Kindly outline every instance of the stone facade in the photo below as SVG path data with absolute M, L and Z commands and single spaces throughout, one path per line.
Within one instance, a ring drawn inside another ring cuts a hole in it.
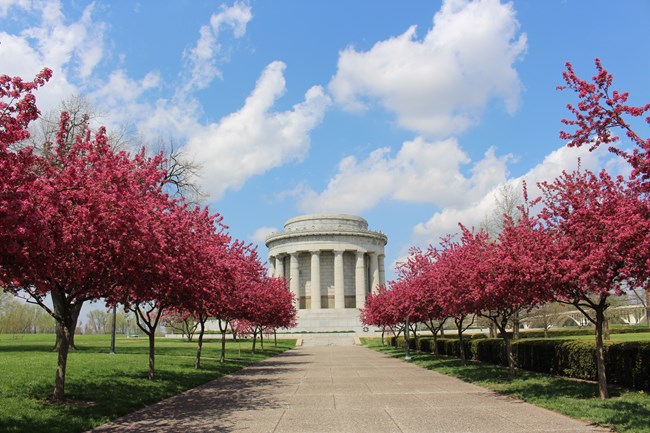
M 288 278 L 290 290 L 296 295 L 299 321 L 299 328 L 311 328 L 307 330 L 358 330 L 362 328 L 358 320 L 358 309 L 364 306 L 367 295 L 385 282 L 384 261 L 384 248 L 388 239 L 383 233 L 369 230 L 367 221 L 357 216 L 336 214 L 314 214 L 301 216 L 287 220 L 283 232 L 271 234 L 266 240 L 266 245 L 269 249 L 269 275 Z M 344 329 L 333 329 L 342 326 L 349 326 Z

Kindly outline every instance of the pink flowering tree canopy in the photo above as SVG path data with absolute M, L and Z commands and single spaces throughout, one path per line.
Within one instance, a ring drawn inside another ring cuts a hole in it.
M 552 182 L 544 182 L 540 184 L 543 195 L 542 201 L 544 205 L 541 215 L 548 229 L 552 231 L 557 241 L 556 256 L 551 262 L 559 276 L 554 282 L 554 294 L 557 300 L 571 304 L 583 313 L 596 327 L 597 358 L 600 395 L 604 398 L 608 397 L 603 350 L 603 329 L 605 310 L 609 307 L 609 297 L 622 295 L 628 287 L 647 287 L 650 278 L 648 236 L 650 230 L 647 203 L 641 199 L 636 188 L 631 188 L 622 177 L 612 178 L 605 170 L 597 174 L 586 171 L 565 172 Z
M 561 121 L 566 125 L 574 129 L 560 131 L 560 139 L 569 140 L 568 145 L 577 147 L 588 145 L 592 151 L 601 145 L 607 145 L 610 151 L 623 157 L 631 166 L 633 170 L 632 175 L 644 183 L 650 182 L 650 138 L 645 138 L 634 130 L 635 119 L 642 119 L 650 126 L 650 104 L 636 106 L 628 104 L 629 93 L 611 89 L 613 82 L 613 76 L 602 65 L 599 59 L 595 59 L 597 73 L 590 81 L 582 79 L 576 74 L 571 63 L 567 63 L 563 77 L 566 84 L 557 88 L 561 90 L 567 89 L 572 90 L 576 93 L 579 100 L 577 105 L 571 104 L 566 105 L 573 117 Z M 619 136 L 615 135 L 616 130 L 622 131 L 630 142 L 635 146 L 630 152 L 623 147 Z

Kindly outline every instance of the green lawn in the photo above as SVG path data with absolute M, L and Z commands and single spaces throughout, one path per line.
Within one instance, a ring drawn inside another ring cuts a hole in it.
M 640 333 L 632 333 L 618 334 L 612 333 L 610 336 L 611 341 L 650 341 L 650 332 L 644 332 Z M 575 339 L 582 340 L 595 341 L 595 335 L 583 335 L 581 336 L 571 336 L 549 337 L 549 339 Z
M 274 347 L 272 341 L 265 343 L 265 352 L 256 354 L 250 354 L 251 342 L 228 342 L 225 364 L 217 361 L 219 346 L 213 339 L 204 344 L 201 370 L 194 369 L 196 343 L 160 338 L 156 340 L 156 362 L 157 380 L 147 381 L 148 363 L 148 340 L 144 337 L 128 339 L 119 335 L 116 342 L 116 354 L 109 354 L 110 335 L 80 335 L 76 337 L 77 350 L 70 353 L 67 368 L 66 395 L 74 403 L 64 404 L 53 404 L 48 401 L 53 389 L 57 355 L 52 349 L 54 342 L 54 335 L 14 335 L 0 334 L 0 432 L 52 432 L 71 433 L 84 431 L 155 402 L 242 368 L 250 364 L 294 347 L 296 340 L 278 340 L 278 348 Z
M 429 369 L 437 371 L 534 404 L 572 417 L 611 428 L 620 433 L 650 433 L 650 394 L 639 391 L 616 388 L 609 388 L 612 398 L 604 401 L 599 399 L 597 385 L 593 383 L 520 370 L 514 381 L 508 378 L 507 369 L 499 366 L 474 362 L 469 362 L 467 366 L 462 366 L 459 359 L 412 352 L 412 362 Z M 404 350 L 381 346 L 381 339 L 375 338 L 361 339 L 368 347 L 395 357 L 404 357 Z

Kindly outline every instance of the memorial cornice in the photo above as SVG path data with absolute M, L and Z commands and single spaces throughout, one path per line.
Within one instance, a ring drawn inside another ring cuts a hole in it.
M 344 237 L 348 238 L 354 236 L 382 241 L 385 246 L 387 243 L 387 236 L 383 233 L 375 231 L 328 230 L 324 231 L 308 230 L 298 231 L 284 232 L 273 234 L 266 238 L 265 245 L 270 249 L 272 243 L 285 240 L 301 238 L 310 238 L 316 241 L 325 241 L 332 240 L 331 237 Z

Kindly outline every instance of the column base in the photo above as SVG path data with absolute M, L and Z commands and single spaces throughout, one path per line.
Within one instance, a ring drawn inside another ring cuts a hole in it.
M 297 316 L 298 326 L 288 331 L 303 332 L 336 332 L 351 331 L 370 335 L 371 332 L 363 332 L 364 327 L 359 320 L 360 315 L 359 310 L 350 308 L 344 309 L 324 309 L 316 311 L 314 310 L 299 310 Z M 369 328 L 374 329 L 374 327 Z

